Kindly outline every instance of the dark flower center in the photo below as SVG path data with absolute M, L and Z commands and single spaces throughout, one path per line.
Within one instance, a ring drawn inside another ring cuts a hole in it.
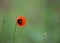
M 17 20 L 18 24 L 22 25 L 22 19 L 19 19 Z

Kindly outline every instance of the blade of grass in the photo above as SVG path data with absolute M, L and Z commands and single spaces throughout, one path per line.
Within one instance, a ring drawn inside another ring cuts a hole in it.
M 2 27 L 2 33 L 4 30 L 5 20 L 3 18 Z
M 15 39 L 16 33 L 16 23 L 15 25 L 14 32 L 13 39 L 13 43 L 15 43 Z

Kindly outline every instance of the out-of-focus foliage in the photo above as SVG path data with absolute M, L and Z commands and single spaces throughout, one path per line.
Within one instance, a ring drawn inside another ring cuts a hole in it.
M 27 20 L 27 23 L 25 27 L 22 27 L 22 28 L 17 25 L 16 28 L 15 43 L 60 43 L 60 0 L 0 0 L 0 43 L 13 43 L 14 31 L 15 26 L 17 17 L 21 15 L 25 16 Z

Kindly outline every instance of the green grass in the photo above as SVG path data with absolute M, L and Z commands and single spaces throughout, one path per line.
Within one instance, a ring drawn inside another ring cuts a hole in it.
M 60 14 L 57 10 L 57 12 L 54 11 L 56 10 L 52 9 L 57 7 L 53 6 L 54 5 L 50 3 L 50 4 L 46 2 L 48 1 L 42 0 L 14 0 L 12 1 L 11 2 L 11 8 L 1 11 L 0 12 L 0 43 L 13 43 L 13 39 L 14 41 L 14 43 L 60 43 L 59 39 L 60 41 L 60 17 L 59 19 L 60 15 L 58 14 Z M 16 20 L 20 15 L 25 16 L 27 20 L 27 23 L 25 27 L 22 27 L 22 28 L 17 25 L 15 28 Z M 16 28 L 16 31 L 13 29 Z M 2 31 L 4 32 L 1 32 Z

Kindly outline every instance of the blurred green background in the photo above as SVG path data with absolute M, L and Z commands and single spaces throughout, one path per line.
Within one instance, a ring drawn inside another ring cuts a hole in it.
M 26 26 L 22 27 L 17 26 L 19 25 L 16 26 L 15 39 L 15 43 L 60 43 L 60 0 L 0 0 L 0 43 L 13 43 L 14 31 L 15 26 L 16 22 L 16 20 L 20 15 L 21 17 L 21 15 L 26 17 L 27 21 Z

